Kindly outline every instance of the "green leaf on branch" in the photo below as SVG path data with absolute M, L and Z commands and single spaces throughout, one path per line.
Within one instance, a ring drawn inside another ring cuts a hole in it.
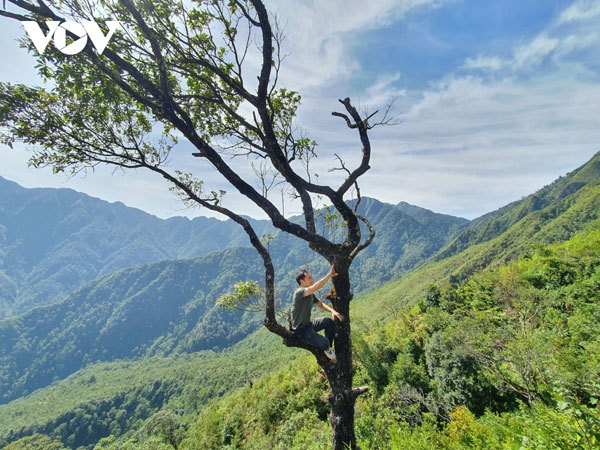
M 265 307 L 265 303 L 262 290 L 258 282 L 252 280 L 236 282 L 230 291 L 217 299 L 216 304 L 223 309 L 250 311 L 258 312 L 259 311 L 263 311 Z

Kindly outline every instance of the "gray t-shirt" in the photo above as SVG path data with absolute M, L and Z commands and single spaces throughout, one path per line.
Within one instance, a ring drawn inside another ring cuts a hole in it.
M 310 318 L 313 304 L 315 304 L 319 301 L 314 294 L 307 296 L 304 295 L 306 287 L 300 287 L 294 292 L 292 310 L 292 329 L 295 330 L 311 323 Z

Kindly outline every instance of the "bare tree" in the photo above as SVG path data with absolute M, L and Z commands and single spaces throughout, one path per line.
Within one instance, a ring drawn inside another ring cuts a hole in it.
M 0 16 L 21 21 L 43 21 L 92 20 L 102 25 L 107 20 L 118 20 L 123 26 L 100 56 L 89 42 L 81 53 L 66 57 L 52 44 L 37 58 L 40 74 L 51 81 L 51 89 L 0 83 L 0 138 L 9 146 L 18 141 L 35 145 L 30 162 L 35 167 L 51 166 L 55 172 L 86 170 L 99 164 L 150 170 L 169 181 L 187 203 L 198 205 L 228 217 L 242 226 L 264 263 L 265 326 L 289 346 L 300 347 L 312 352 L 329 380 L 333 449 L 356 448 L 354 428 L 354 400 L 366 389 L 353 387 L 350 303 L 352 299 L 349 269 L 355 256 L 372 242 L 375 232 L 367 219 L 356 213 L 360 195 L 357 180 L 369 169 L 371 149 L 368 133 L 374 125 L 389 123 L 389 109 L 378 122 L 369 113 L 361 115 L 349 98 L 340 100 L 341 112 L 333 112 L 357 136 L 361 154 L 360 163 L 351 169 L 338 155 L 335 168 L 345 172 L 345 179 L 336 187 L 319 184 L 312 180 L 307 165 L 316 155 L 315 143 L 296 126 L 295 117 L 301 100 L 298 93 L 278 86 L 280 66 L 284 58 L 281 50 L 282 35 L 260 0 L 199 0 L 193 6 L 180 0 L 7 0 L 8 9 L 0 10 Z M 180 138 L 194 146 L 193 156 L 207 160 L 235 189 L 265 212 L 275 227 L 302 240 L 335 267 L 339 275 L 333 279 L 331 303 L 347 320 L 335 323 L 337 364 L 333 365 L 319 349 L 300 342 L 288 328 L 276 321 L 274 268 L 269 251 L 244 217 L 222 205 L 223 191 L 209 189 L 191 173 L 175 170 L 168 163 L 171 150 Z M 331 203 L 347 229 L 338 244 L 316 229 L 314 197 L 319 196 Z M 291 222 L 266 195 L 274 186 L 297 197 L 302 206 L 304 225 Z M 256 173 L 243 177 L 235 171 L 229 157 L 244 156 L 258 162 Z M 343 200 L 353 188 L 358 198 L 353 208 Z M 361 220 L 370 232 L 366 239 L 361 239 Z M 25 39 L 22 43 L 35 53 L 32 43 Z

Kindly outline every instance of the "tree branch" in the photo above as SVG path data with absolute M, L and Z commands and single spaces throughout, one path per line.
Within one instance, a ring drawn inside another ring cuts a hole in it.
M 349 127 L 352 128 L 358 128 L 360 138 L 362 145 L 362 150 L 363 156 L 359 167 L 354 170 L 340 187 L 336 191 L 339 195 L 343 195 L 355 182 L 358 178 L 366 172 L 371 167 L 369 166 L 371 149 L 369 138 L 367 132 L 367 127 L 365 121 L 363 121 L 357 111 L 352 105 L 349 98 L 345 98 L 344 100 L 338 100 L 344 105 L 354 122 L 352 125 L 356 125 L 356 127 L 351 126 L 350 120 L 346 116 L 345 118 Z
M 330 113 L 334 116 L 340 117 L 344 119 L 346 122 L 348 127 L 352 129 L 358 128 L 358 125 L 354 123 L 351 122 L 348 116 L 342 113 L 336 112 L 334 112 Z
M 256 21 L 255 19 L 251 17 L 248 11 L 244 6 L 239 0 L 235 0 L 235 3 L 240 9 L 248 21 L 248 22 L 257 27 L 261 26 L 260 22 Z
M 369 246 L 372 242 L 375 237 L 376 233 L 374 228 L 370 222 L 364 217 L 362 215 L 356 214 L 356 217 L 364 223 L 368 228 L 370 233 L 369 236 L 365 242 L 359 245 L 353 249 L 350 255 L 352 259 L 357 256 L 359 252 L 363 250 Z
M 0 11 L 0 16 L 2 16 L 20 21 L 28 21 L 31 19 L 28 17 L 16 14 L 6 11 Z

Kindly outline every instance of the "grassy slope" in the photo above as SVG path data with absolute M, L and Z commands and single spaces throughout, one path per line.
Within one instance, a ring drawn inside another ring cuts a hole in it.
M 588 227 L 600 224 L 600 182 L 596 181 L 581 189 L 575 193 L 560 200 L 541 210 L 535 211 L 526 216 L 499 236 L 487 242 L 475 245 L 460 253 L 438 262 L 432 261 L 398 281 L 387 284 L 358 302 L 355 307 L 355 316 L 367 323 L 384 320 L 396 314 L 404 305 L 412 303 L 423 297 L 425 288 L 430 283 L 449 281 L 452 276 L 457 280 L 463 280 L 476 271 L 488 267 L 496 267 L 514 258 L 531 246 L 540 244 L 544 245 L 569 239 L 578 232 Z

